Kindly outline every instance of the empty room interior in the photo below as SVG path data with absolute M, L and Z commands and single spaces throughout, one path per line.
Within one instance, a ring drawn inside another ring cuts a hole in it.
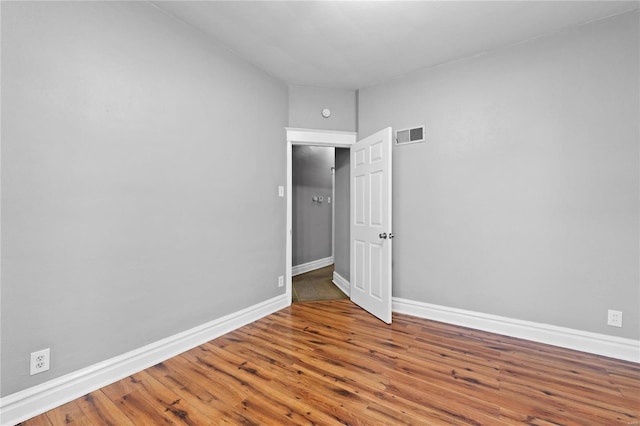
M 0 425 L 116 424 L 523 424 L 638 425 L 640 418 L 640 1 L 257 1 L 1 1 L 0 240 Z M 329 267 L 329 283 L 344 299 L 292 303 L 295 276 Z M 313 214 L 324 228 L 302 223 Z

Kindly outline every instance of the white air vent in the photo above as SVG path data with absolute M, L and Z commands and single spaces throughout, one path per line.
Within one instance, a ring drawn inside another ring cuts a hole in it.
M 408 129 L 398 130 L 396 133 L 396 145 L 400 145 L 413 143 L 424 142 L 425 140 L 425 126 L 420 126 L 422 127 L 417 127 Z

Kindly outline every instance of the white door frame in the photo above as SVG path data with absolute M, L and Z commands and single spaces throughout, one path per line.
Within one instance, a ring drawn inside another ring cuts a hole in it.
M 319 130 L 313 129 L 290 128 L 286 128 L 287 140 L 287 147 L 286 186 L 286 232 L 285 269 L 286 273 L 285 277 L 286 295 L 289 304 L 291 304 L 292 292 L 292 145 L 299 145 L 349 148 L 356 142 L 357 132 L 350 132 Z M 335 203 L 334 198 L 331 203 Z

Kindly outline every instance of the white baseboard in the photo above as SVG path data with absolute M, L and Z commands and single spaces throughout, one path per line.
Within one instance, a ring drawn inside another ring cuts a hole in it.
M 0 398 L 0 425 L 14 425 L 122 379 L 218 337 L 286 307 L 290 305 L 290 298 L 281 295 L 196 327 L 110 359 L 68 374 L 22 391 Z
M 291 269 L 292 273 L 292 277 L 298 275 L 318 269 L 328 266 L 334 263 L 334 258 L 335 257 L 332 256 L 321 259 L 294 266 L 293 265 Z
M 393 311 L 418 317 L 453 324 L 504 335 L 576 350 L 623 360 L 640 363 L 640 341 L 550 325 L 520 320 L 441 306 L 393 297 Z
M 344 293 L 349 296 L 350 296 L 350 283 L 346 279 L 336 272 L 334 270 L 333 275 L 333 277 L 332 282 Z

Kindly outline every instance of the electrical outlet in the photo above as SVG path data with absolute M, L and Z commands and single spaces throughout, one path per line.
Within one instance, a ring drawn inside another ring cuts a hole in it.
M 279 276 L 278 279 L 278 287 L 283 287 L 284 285 L 284 276 Z
M 30 375 L 37 374 L 49 370 L 50 366 L 50 348 L 30 353 Z
M 609 326 L 622 327 L 622 313 L 621 311 L 611 310 L 612 309 L 608 310 L 608 318 L 607 323 Z

